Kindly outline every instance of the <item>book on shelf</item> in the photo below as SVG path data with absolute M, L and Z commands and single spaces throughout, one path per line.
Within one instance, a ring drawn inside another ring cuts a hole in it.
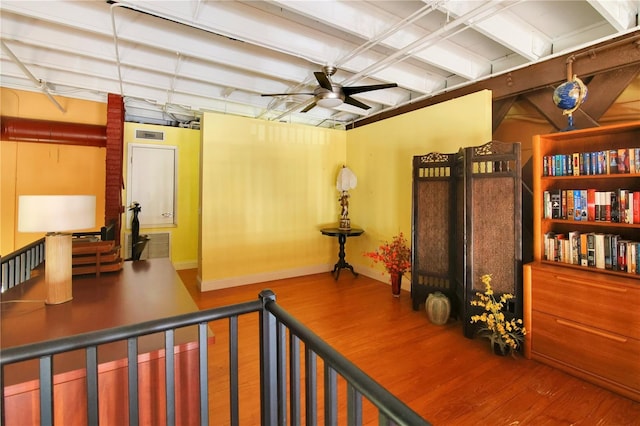
M 619 207 L 618 192 L 616 191 L 612 191 L 610 192 L 611 204 L 611 222 L 618 223 L 620 222 L 620 214 Z
M 587 266 L 595 266 L 596 261 L 595 248 L 596 250 L 595 239 L 595 233 L 588 233 L 587 236 Z
M 595 221 L 596 219 L 596 189 L 590 188 L 592 189 L 587 189 L 587 220 L 590 221 Z
M 599 269 L 605 269 L 605 235 L 601 233 L 596 233 L 595 236 L 595 267 Z
M 561 192 L 562 191 L 558 190 L 551 193 L 550 197 L 551 201 L 551 206 L 552 216 L 550 216 L 554 219 L 560 219 L 562 214 L 561 211 Z
M 606 155 L 605 151 L 599 151 L 596 153 L 597 157 L 597 170 L 596 174 L 601 175 L 606 173 Z
M 551 196 L 549 191 L 544 191 L 543 196 L 543 217 L 548 219 L 552 218 L 551 203 Z
M 637 251 L 638 243 L 632 242 L 627 245 L 627 272 L 635 274 L 637 271 Z
M 580 265 L 583 266 L 588 266 L 588 255 L 587 250 L 588 246 L 587 239 L 587 235 L 586 233 L 582 233 L 581 235 L 580 233 Z
M 604 268 L 610 270 L 612 269 L 612 250 L 611 252 L 612 235 L 610 234 L 605 234 L 604 239 Z
M 630 171 L 630 166 L 629 161 L 628 150 L 624 148 L 620 148 L 619 150 L 618 148 L 618 173 L 622 174 L 629 173 Z
M 569 256 L 567 256 L 567 262 L 565 263 L 570 263 L 576 265 L 580 265 L 580 232 L 576 231 L 572 231 L 568 233 L 569 249 Z
M 573 213 L 574 211 L 573 219 L 577 221 L 583 220 L 582 219 L 582 214 L 583 210 L 581 194 L 581 190 L 573 190 Z
M 619 239 L 617 243 L 617 259 L 618 271 L 625 272 L 627 271 L 627 247 L 630 242 L 629 240 L 625 240 Z
M 609 174 L 616 173 L 618 172 L 617 158 L 618 156 L 617 149 L 613 149 L 608 151 L 608 165 L 607 169 Z

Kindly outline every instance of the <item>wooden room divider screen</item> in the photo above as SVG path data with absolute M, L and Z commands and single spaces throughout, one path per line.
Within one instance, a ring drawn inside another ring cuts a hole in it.
M 452 307 L 452 315 L 462 321 L 464 336 L 472 337 L 476 328 L 469 320 L 476 311 L 471 309 L 470 302 L 477 291 L 485 291 L 480 277 L 485 274 L 492 274 L 492 285 L 497 294 L 512 293 L 516 297 L 508 307 L 508 312 L 522 319 L 522 202 L 520 144 L 492 141 L 480 146 L 460 149 L 457 154 L 432 153 L 413 158 L 413 228 L 412 232 L 413 262 L 411 291 L 413 307 L 416 311 L 430 293 L 440 291 L 449 297 Z

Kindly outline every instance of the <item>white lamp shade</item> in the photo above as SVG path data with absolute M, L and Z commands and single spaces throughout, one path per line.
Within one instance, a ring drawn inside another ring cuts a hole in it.
M 23 195 L 19 197 L 18 216 L 18 232 L 61 232 L 94 228 L 96 211 L 96 197 L 92 195 Z
M 338 175 L 336 187 L 338 191 L 347 191 L 356 187 L 357 183 L 357 177 L 348 167 L 344 166 L 340 170 Z

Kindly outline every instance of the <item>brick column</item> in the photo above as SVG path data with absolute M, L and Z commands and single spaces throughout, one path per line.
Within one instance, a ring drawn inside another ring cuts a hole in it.
M 123 146 L 124 118 L 125 114 L 123 98 L 119 95 L 113 94 L 108 94 L 108 101 L 107 120 L 106 133 L 106 146 L 105 213 L 105 225 L 116 220 L 116 244 L 120 244 L 120 234 L 122 222 L 122 214 L 125 208 L 122 204 L 123 176 Z

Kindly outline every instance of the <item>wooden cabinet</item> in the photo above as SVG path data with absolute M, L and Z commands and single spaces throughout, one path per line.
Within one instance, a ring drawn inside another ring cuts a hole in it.
M 528 331 L 525 347 L 525 355 L 553 366 L 631 398 L 640 401 L 640 293 L 640 274 L 592 265 L 582 255 L 583 240 L 578 239 L 579 261 L 570 261 L 566 254 L 561 258 L 549 255 L 549 235 L 561 236 L 560 241 L 573 232 L 583 234 L 618 235 L 624 240 L 640 242 L 640 224 L 590 220 L 583 215 L 553 217 L 546 212 L 545 191 L 552 193 L 590 189 L 605 193 L 625 189 L 640 192 L 640 174 L 620 173 L 587 174 L 582 170 L 574 173 L 555 175 L 543 171 L 549 167 L 548 159 L 557 156 L 627 149 L 640 147 L 640 122 L 534 137 L 533 153 L 534 181 L 534 262 L 524 266 L 525 325 Z

